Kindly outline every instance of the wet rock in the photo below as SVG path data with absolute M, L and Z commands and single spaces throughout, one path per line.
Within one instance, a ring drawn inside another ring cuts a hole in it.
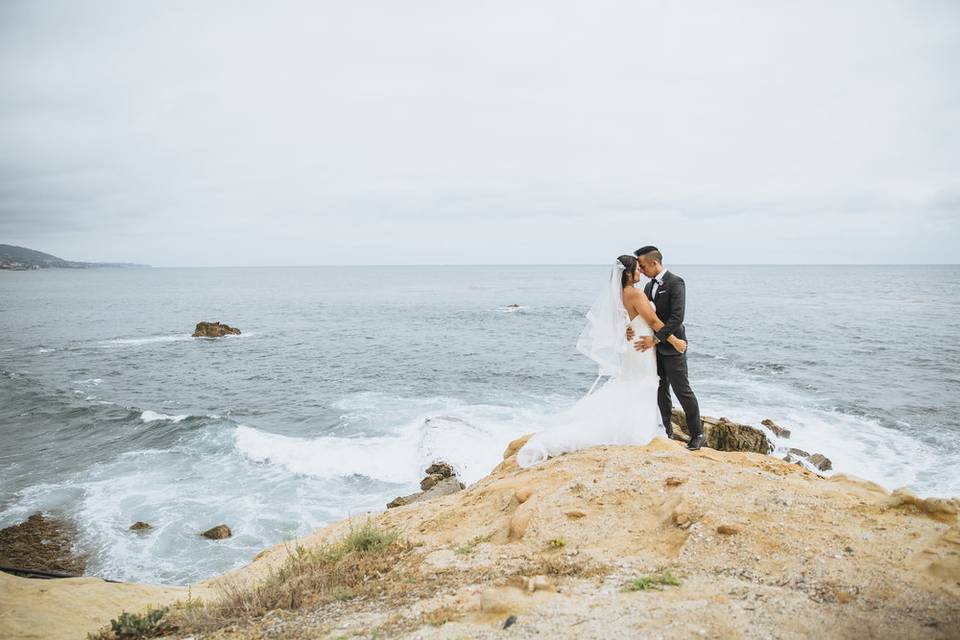
M 442 462 L 436 462 L 430 465 L 424 472 L 430 475 L 437 475 L 442 478 L 456 475 L 454 470 L 448 463 L 440 461 Z
M 810 454 L 803 450 L 796 448 L 792 447 L 788 449 L 789 453 L 799 457 L 805 458 L 809 458 Z
M 240 335 L 241 331 L 237 328 L 229 327 L 231 326 L 218 322 L 208 322 L 200 321 L 196 326 L 192 337 L 217 338 L 227 335 Z
M 399 496 L 386 504 L 387 508 L 393 508 L 419 502 L 433 498 L 451 494 L 464 489 L 465 485 L 458 479 L 454 470 L 447 462 L 435 462 L 424 471 L 428 474 L 420 481 L 421 491 L 405 496 Z
M 443 478 L 438 475 L 429 475 L 421 480 L 420 487 L 422 491 L 428 490 L 437 484 Z
M 0 565 L 11 567 L 41 571 L 60 572 L 72 575 L 82 575 L 86 567 L 86 556 L 74 552 L 76 530 L 68 521 L 37 513 L 32 515 L 25 521 L 0 530 Z
M 761 424 L 771 430 L 777 437 L 784 438 L 789 438 L 791 434 L 791 431 L 776 424 L 772 419 L 766 419 L 762 421 L 761 420 Z
M 773 446 L 763 431 L 751 426 L 733 422 L 723 417 L 718 419 L 703 415 L 701 419 L 707 446 L 720 451 L 738 451 L 768 454 L 773 451 Z M 690 433 L 683 410 L 673 409 L 672 422 L 679 427 L 682 433 L 689 437 Z
M 232 536 L 232 532 L 226 524 L 220 524 L 200 534 L 204 537 L 214 540 L 225 539 Z
M 129 530 L 140 532 L 144 532 L 153 528 L 151 524 L 141 521 L 137 521 L 129 527 Z
M 815 453 L 808 458 L 808 461 L 816 468 L 821 471 L 827 471 L 832 469 L 832 463 L 829 458 L 819 453 Z

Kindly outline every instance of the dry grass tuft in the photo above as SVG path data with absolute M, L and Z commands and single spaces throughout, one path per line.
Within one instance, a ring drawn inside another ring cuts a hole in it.
M 399 541 L 396 532 L 383 530 L 369 523 L 351 531 L 345 538 L 335 544 L 309 549 L 297 545 L 279 569 L 272 570 L 263 581 L 251 587 L 228 584 L 221 586 L 221 599 L 206 604 L 175 607 L 171 614 L 171 621 L 180 633 L 207 633 L 220 629 L 254 623 L 271 611 L 291 611 L 384 594 L 390 590 L 392 582 L 401 577 L 398 568 L 402 559 L 412 547 Z
M 599 563 L 589 560 L 566 556 L 559 556 L 551 554 L 539 556 L 534 560 L 521 567 L 519 574 L 526 576 L 544 575 L 564 577 L 602 577 L 610 573 L 612 569 L 609 565 Z
M 444 606 L 421 614 L 421 622 L 433 626 L 438 627 L 452 621 L 460 619 L 461 615 L 460 611 L 456 607 L 450 606 Z

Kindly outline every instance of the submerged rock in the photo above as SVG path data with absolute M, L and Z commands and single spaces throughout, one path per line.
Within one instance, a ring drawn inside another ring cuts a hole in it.
M 149 530 L 153 528 L 150 524 L 142 521 L 138 521 L 129 527 L 130 530 L 138 532 L 143 532 Z
M 426 476 L 420 483 L 422 491 L 406 496 L 399 496 L 387 504 L 387 508 L 398 507 L 458 492 L 466 486 L 458 479 L 454 470 L 447 462 L 435 462 L 425 470 Z
M 228 335 L 240 335 L 241 331 L 237 328 L 229 327 L 231 326 L 218 322 L 208 322 L 200 321 L 196 326 L 192 337 L 216 338 Z
M 224 539 L 228 538 L 232 536 L 232 532 L 226 524 L 220 524 L 200 534 L 204 537 L 215 540 Z
M 74 552 L 76 532 L 73 526 L 67 521 L 36 513 L 23 522 L 0 530 L 0 565 L 11 567 L 41 571 L 61 572 L 73 575 L 82 575 L 86 567 L 86 556 Z
M 763 431 L 748 425 L 733 422 L 723 417 L 718 419 L 707 416 L 701 416 L 702 422 L 707 447 L 722 451 L 736 451 L 769 454 L 774 448 Z M 689 437 L 690 433 L 683 410 L 673 409 L 672 422 L 678 427 L 685 436 Z
M 780 426 L 771 419 L 766 419 L 762 421 L 761 420 L 761 424 L 771 430 L 777 437 L 784 438 L 790 438 L 791 432 L 789 429 L 784 428 Z

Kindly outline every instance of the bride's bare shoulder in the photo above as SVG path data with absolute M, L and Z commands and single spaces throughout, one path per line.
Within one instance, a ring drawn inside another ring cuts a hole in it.
M 623 291 L 623 299 L 626 301 L 631 301 L 637 299 L 641 295 L 642 295 L 640 291 L 634 287 L 626 287 Z

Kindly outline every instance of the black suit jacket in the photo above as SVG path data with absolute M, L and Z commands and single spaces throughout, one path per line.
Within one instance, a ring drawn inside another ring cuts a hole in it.
M 685 310 L 685 283 L 683 279 L 667 270 L 664 275 L 655 300 L 651 297 L 654 281 L 648 282 L 644 289 L 647 298 L 654 301 L 657 315 L 664 323 L 664 327 L 655 334 L 660 341 L 657 345 L 657 350 L 660 355 L 681 355 L 673 346 L 666 341 L 670 335 L 675 335 L 678 339 L 686 340 L 685 328 L 683 323 Z

